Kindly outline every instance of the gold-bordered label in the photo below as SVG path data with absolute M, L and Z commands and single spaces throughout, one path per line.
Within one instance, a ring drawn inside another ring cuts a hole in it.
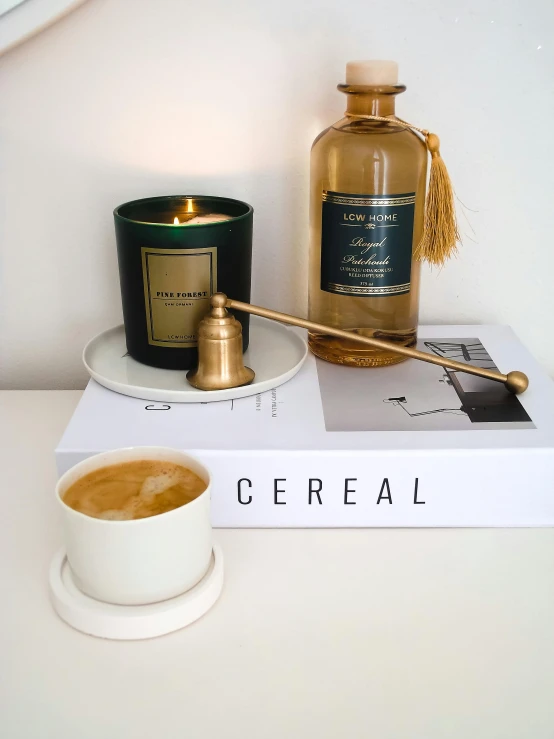
M 141 251 L 148 340 L 150 345 L 179 348 L 191 348 L 197 345 L 196 331 L 199 322 L 208 311 L 210 306 L 210 296 L 217 291 L 217 251 L 215 247 L 191 249 L 163 249 L 142 247 Z
M 339 295 L 362 297 L 392 297 L 409 293 L 411 288 L 411 272 L 415 203 L 415 193 L 385 195 L 357 194 L 324 191 L 322 195 L 321 290 Z

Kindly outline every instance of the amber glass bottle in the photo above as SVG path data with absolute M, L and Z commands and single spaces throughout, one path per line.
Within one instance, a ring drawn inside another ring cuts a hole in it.
M 400 126 L 363 118 L 368 115 L 395 116 L 395 96 L 404 91 L 406 86 L 397 84 L 398 69 L 395 62 L 352 62 L 347 65 L 346 83 L 337 87 L 347 95 L 347 109 L 344 118 L 321 133 L 312 146 L 311 164 L 309 315 L 310 320 L 413 347 L 417 339 L 420 268 L 411 255 L 421 236 L 425 195 L 427 151 L 425 145 L 416 134 Z M 309 345 L 312 352 L 323 359 L 336 363 L 357 366 L 380 366 L 402 361 L 404 357 L 323 334 L 309 333 Z

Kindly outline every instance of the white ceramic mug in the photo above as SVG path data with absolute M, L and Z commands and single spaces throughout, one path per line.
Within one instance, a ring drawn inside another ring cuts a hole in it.
M 193 457 L 177 450 L 161 447 L 136 447 L 110 451 L 90 457 L 71 468 L 59 479 L 55 492 L 63 513 L 63 526 L 67 557 L 75 583 L 80 590 L 93 598 L 110 603 L 126 605 L 138 605 L 166 600 L 187 591 L 199 582 L 208 570 L 212 553 L 212 531 L 210 521 L 210 475 L 207 469 Z M 191 502 L 167 512 L 142 519 L 117 521 L 94 518 L 74 510 L 63 502 L 63 495 L 72 484 L 82 477 L 97 469 L 138 459 L 169 461 L 192 469 L 207 485 L 206 490 Z

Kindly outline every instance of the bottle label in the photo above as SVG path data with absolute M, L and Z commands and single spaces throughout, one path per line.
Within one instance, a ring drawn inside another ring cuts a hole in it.
M 179 249 L 163 249 L 142 247 L 142 264 L 148 339 L 150 345 L 183 348 L 197 347 L 196 329 L 200 321 L 210 308 L 210 297 L 217 289 L 217 248 Z
M 415 201 L 415 193 L 395 195 L 363 195 L 324 191 L 322 207 L 321 278 L 321 290 L 341 295 L 379 297 L 409 293 L 410 287 Z

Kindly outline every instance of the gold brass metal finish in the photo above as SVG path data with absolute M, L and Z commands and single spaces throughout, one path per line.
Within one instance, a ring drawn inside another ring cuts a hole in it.
M 528 388 L 529 380 L 523 372 L 513 371 L 506 375 L 498 372 L 444 358 L 414 349 L 396 345 L 390 342 L 363 336 L 354 332 L 337 329 L 283 313 L 231 299 L 221 293 L 215 293 L 211 299 L 212 311 L 200 322 L 198 348 L 200 364 L 198 370 L 189 372 L 187 377 L 194 386 L 203 389 L 219 389 L 235 387 L 251 382 L 254 376 L 253 371 L 243 367 L 242 358 L 242 347 L 239 324 L 227 314 L 225 307 L 246 312 L 280 322 L 305 328 L 311 331 L 339 337 L 400 354 L 412 358 L 503 383 L 508 390 L 516 395 L 522 393 Z M 238 325 L 239 333 L 233 344 L 227 338 L 228 327 L 233 320 Z M 245 375 L 238 375 L 236 367 L 251 373 L 251 379 L 239 381 Z M 197 384 L 199 375 L 201 384 Z
M 233 388 L 249 384 L 254 380 L 255 372 L 243 364 L 242 328 L 240 323 L 231 315 L 227 311 L 225 307 L 227 300 L 226 296 L 220 293 L 215 293 L 211 299 L 212 310 L 203 318 L 198 327 L 198 351 L 199 363 L 197 369 L 187 372 L 187 379 L 190 384 L 201 390 L 216 390 Z
M 515 394 L 523 393 L 529 385 L 529 380 L 523 372 L 517 371 L 510 372 L 506 375 L 498 372 L 444 358 L 414 349 L 394 344 L 390 342 L 363 336 L 354 332 L 337 329 L 286 314 L 230 299 L 225 302 L 227 307 L 308 329 L 313 332 L 319 332 L 355 341 L 382 349 L 395 352 L 412 358 L 503 383 L 509 391 Z

